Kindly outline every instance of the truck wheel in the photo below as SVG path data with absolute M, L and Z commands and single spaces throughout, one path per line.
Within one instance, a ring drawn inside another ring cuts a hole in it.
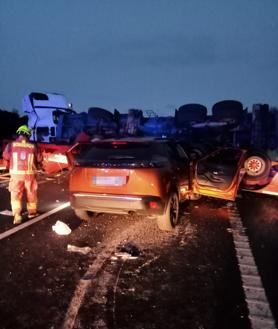
M 243 113 L 243 106 L 241 102 L 234 100 L 226 100 L 215 103 L 212 108 L 212 114 L 214 118 L 218 121 L 224 121 L 228 119 L 232 120 L 235 123 L 239 122 L 240 119 Z
M 160 230 L 166 231 L 170 231 L 171 230 L 178 224 L 179 218 L 179 201 L 178 197 L 176 193 L 172 193 L 170 196 L 165 213 L 162 215 L 157 216 L 157 224 Z
M 88 210 L 78 209 L 74 209 L 75 215 L 79 218 L 84 221 L 88 221 L 95 217 L 96 214 L 94 212 L 86 211 Z
M 268 183 L 268 179 L 271 168 L 271 161 L 267 155 L 262 151 L 258 151 L 254 150 L 256 151 L 251 151 L 247 153 L 247 156 L 244 165 L 246 172 L 245 176 L 243 178 L 243 182 L 242 182 L 245 188 L 249 188 L 247 187 L 253 188 L 255 185 L 259 187 L 260 186 L 266 185 Z

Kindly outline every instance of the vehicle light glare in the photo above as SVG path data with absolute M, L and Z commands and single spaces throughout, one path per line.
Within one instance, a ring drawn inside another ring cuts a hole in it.
M 185 195 L 187 191 L 188 190 L 184 187 L 180 188 L 180 193 L 183 195 Z
M 45 160 L 52 162 L 53 162 L 68 164 L 66 155 L 60 154 L 51 154 L 46 157 L 45 156 Z
M 155 201 L 150 201 L 149 204 L 149 208 L 152 209 L 158 209 L 158 203 Z
M 114 145 L 124 145 L 129 144 L 125 141 L 112 141 L 111 144 Z

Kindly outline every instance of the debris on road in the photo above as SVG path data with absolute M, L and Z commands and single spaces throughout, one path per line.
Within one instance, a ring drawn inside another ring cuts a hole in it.
M 143 264 L 139 267 L 137 268 L 135 272 L 138 273 L 144 268 L 148 266 L 152 263 L 156 261 L 160 256 L 156 256 L 154 257 Z
M 56 232 L 59 235 L 68 235 L 72 232 L 71 231 L 70 227 L 66 224 L 58 220 L 55 224 L 55 225 L 52 226 L 52 230 Z
M 52 180 L 52 181 L 56 179 L 52 177 L 46 177 L 46 180 Z
M 139 257 L 137 256 L 133 256 L 126 252 L 117 252 L 113 258 L 112 256 L 112 260 L 115 260 L 115 258 L 116 257 L 116 259 L 121 258 L 122 259 L 126 260 L 127 259 L 136 259 Z
M 137 259 L 140 254 L 140 251 L 138 247 L 130 243 L 125 243 L 127 244 L 122 245 L 117 248 L 118 252 L 115 253 L 115 256 L 119 258 L 126 259 Z
M 67 247 L 67 251 L 73 252 L 77 252 L 85 255 L 89 253 L 91 250 L 91 248 L 87 246 L 85 247 L 79 247 L 72 245 L 68 244 Z

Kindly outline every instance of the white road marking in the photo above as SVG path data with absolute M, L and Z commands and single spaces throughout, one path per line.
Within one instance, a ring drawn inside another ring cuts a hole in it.
M 245 294 L 246 302 L 249 312 L 249 319 L 251 323 L 251 327 L 254 329 L 276 329 L 275 323 L 265 292 L 250 246 L 248 238 L 245 232 L 245 227 L 243 227 L 242 221 L 236 206 L 234 203 L 229 203 L 227 208 L 228 208 L 229 215 L 235 247 L 239 267 L 243 284 L 243 289 Z
M 278 192 L 272 191 L 263 190 L 262 193 L 272 195 L 278 196 Z
M 93 263 L 89 267 L 85 274 L 79 281 L 76 287 L 74 292 L 63 322 L 61 329 L 69 329 L 78 328 L 77 323 L 79 323 L 79 311 L 90 286 L 94 284 L 94 280 L 100 280 L 98 273 L 104 270 L 105 264 L 111 257 L 117 248 L 123 241 L 127 241 L 130 237 L 134 235 L 134 232 L 138 232 L 142 225 L 141 221 L 136 222 L 129 228 L 116 235 L 114 239 L 99 245 L 94 251 L 97 256 Z M 105 319 L 99 319 L 96 314 L 97 320 L 101 322 L 101 326 L 97 326 L 96 328 L 108 329 L 108 326 Z M 182 231 L 189 237 L 193 230 L 191 226 L 189 230 L 188 230 L 186 225 L 186 230 Z M 164 238 L 169 239 L 176 234 L 180 234 L 180 230 L 173 232 L 173 236 L 169 235 Z M 113 311 L 113 318 L 114 324 L 116 323 L 115 314 L 115 305 Z M 117 278 L 116 278 L 115 278 L 117 286 Z M 119 276 L 119 272 L 118 271 L 117 277 Z M 154 260 L 153 258 L 150 263 Z
M 16 226 L 11 229 L 0 234 L 0 240 L 1 240 L 11 235 L 16 233 L 21 230 L 47 217 L 68 207 L 69 207 L 70 203 L 68 202 L 66 202 L 55 208 L 45 213 L 38 216 L 33 219 Z
M 73 296 L 65 316 L 63 324 L 61 328 L 64 329 L 70 329 L 74 328 L 74 327 L 78 313 L 89 287 L 92 283 L 93 279 L 97 276 L 98 272 L 102 269 L 106 261 L 110 258 L 112 254 L 115 249 L 114 243 L 113 245 L 106 249 L 106 248 L 99 253 L 97 257 L 79 282 L 75 289 Z M 103 329 L 107 328 L 105 323 L 102 327 Z

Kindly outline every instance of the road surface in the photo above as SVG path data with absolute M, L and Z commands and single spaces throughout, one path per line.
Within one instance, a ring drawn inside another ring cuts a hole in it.
M 45 178 L 42 174 L 39 180 L 40 218 L 32 223 L 26 221 L 15 229 L 10 215 L 9 194 L 6 182 L 1 182 L 0 219 L 0 310 L 1 328 L 37 328 L 160 328 L 214 329 L 233 328 L 275 328 L 278 317 L 278 292 L 276 280 L 278 272 L 277 250 L 278 212 L 278 199 L 247 193 L 240 196 L 234 203 L 208 198 L 183 204 L 181 211 L 181 223 L 172 233 L 159 231 L 154 221 L 147 218 L 101 214 L 88 223 L 81 222 L 67 204 L 67 174 Z M 51 229 L 58 219 L 71 227 L 71 235 L 59 236 Z

